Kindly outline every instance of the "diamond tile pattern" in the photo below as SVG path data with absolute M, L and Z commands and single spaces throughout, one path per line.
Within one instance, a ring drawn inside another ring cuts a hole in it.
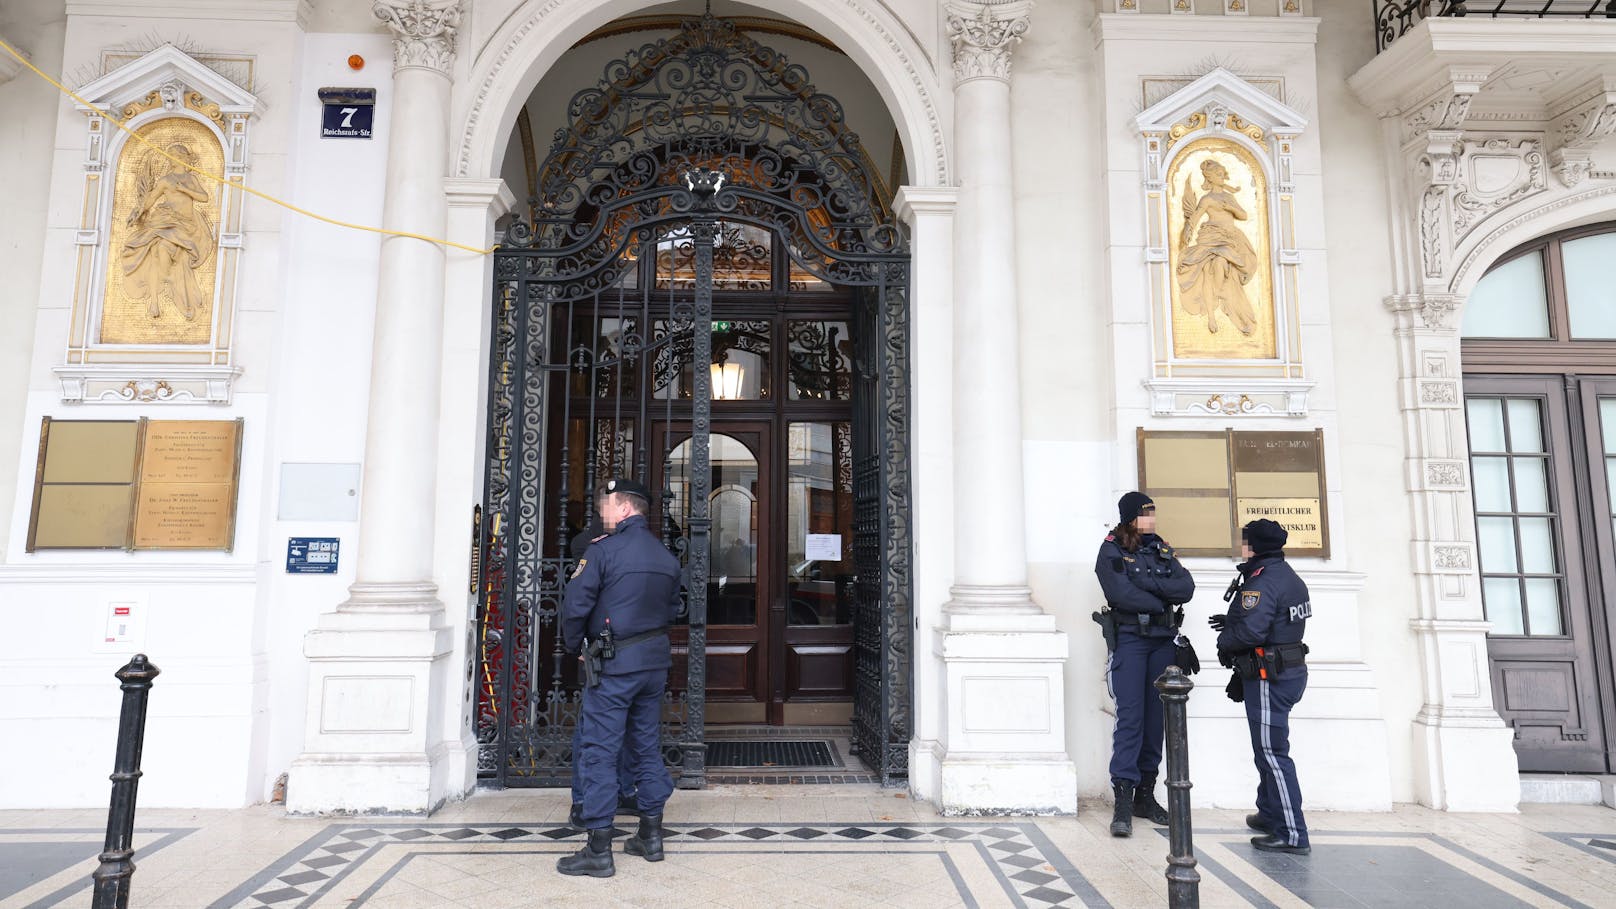
M 772 843 L 833 843 L 868 848 L 873 855 L 895 847 L 896 843 L 979 843 L 998 867 L 1000 880 L 1028 907 L 1073 906 L 1083 905 L 1073 891 L 1088 889 L 1085 881 L 1065 879 L 1042 849 L 1046 839 L 1032 837 L 1033 825 L 981 825 L 874 824 L 854 826 L 783 824 L 712 824 L 690 829 L 667 828 L 665 835 L 672 850 L 682 841 L 768 846 Z M 446 824 L 436 828 L 430 825 L 406 825 L 345 830 L 339 825 L 328 828 L 326 839 L 284 858 L 273 870 L 277 877 L 242 902 L 214 904 L 216 909 L 229 906 L 290 908 L 319 897 L 352 864 L 365 859 L 368 847 L 395 844 L 555 842 L 579 832 L 564 824 L 506 825 Z

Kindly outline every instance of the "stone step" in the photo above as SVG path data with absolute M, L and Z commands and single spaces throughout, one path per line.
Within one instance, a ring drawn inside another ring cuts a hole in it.
M 1592 775 L 1537 773 L 1522 773 L 1520 777 L 1521 803 L 1550 804 L 1604 805 L 1616 807 L 1616 775 Z

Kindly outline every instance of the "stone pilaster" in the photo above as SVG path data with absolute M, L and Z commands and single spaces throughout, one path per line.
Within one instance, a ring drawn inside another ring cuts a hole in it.
M 1412 508 L 1414 531 L 1412 559 L 1417 591 L 1417 616 L 1409 622 L 1418 643 L 1423 704 L 1413 723 L 1416 795 L 1423 804 L 1446 810 L 1513 810 L 1520 795 L 1511 731 L 1500 719 L 1492 702 L 1486 638 L 1489 627 L 1481 604 L 1460 364 L 1459 299 L 1449 295 L 1424 294 L 1390 297 L 1385 303 L 1396 319 L 1401 407 L 1405 419 L 1406 477 Z
M 287 804 L 293 812 L 386 811 L 427 812 L 468 787 L 460 725 L 441 714 L 453 671 L 446 660 L 454 641 L 433 578 L 445 267 L 444 248 L 422 240 L 392 236 L 382 243 L 360 517 L 357 575 L 348 597 L 304 641 L 311 668 L 305 750 L 293 765 Z M 441 237 L 447 228 L 447 142 L 451 75 L 461 0 L 376 0 L 373 10 L 395 37 L 395 71 L 383 224 L 390 230 Z

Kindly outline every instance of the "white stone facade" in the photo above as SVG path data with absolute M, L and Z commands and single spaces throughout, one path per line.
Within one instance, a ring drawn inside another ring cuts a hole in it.
M 1616 217 L 1616 25 L 1606 22 L 1427 21 L 1379 55 L 1363 4 L 1349 0 L 1239 4 L 1066 0 L 982 4 L 933 0 L 758 0 L 713 11 L 795 22 L 836 47 L 780 39 L 849 105 L 849 123 L 903 162 L 893 208 L 912 228 L 914 591 L 912 792 L 951 811 L 1069 812 L 1106 789 L 1111 723 L 1091 556 L 1137 477 L 1136 430 L 1324 430 L 1332 558 L 1295 560 L 1314 595 L 1311 688 L 1294 716 L 1293 742 L 1309 807 L 1375 810 L 1408 800 L 1454 810 L 1513 810 L 1519 795 L 1510 732 L 1493 710 L 1468 482 L 1456 312 L 1489 264 L 1527 238 Z M 425 811 L 473 791 L 467 526 L 481 495 L 491 262 L 485 255 L 316 222 L 253 196 L 241 200 L 229 365 L 197 371 L 67 369 L 82 249 L 87 115 L 0 53 L 0 170 L 15 177 L 0 234 L 0 428 L 0 599 L 10 620 L 0 648 L 0 738 L 17 744 L 0 759 L 0 808 L 101 805 L 117 704 L 110 673 L 138 648 L 162 668 L 147 729 L 142 804 L 227 807 L 264 801 L 285 772 L 293 811 Z M 568 50 L 614 20 L 647 12 L 700 14 L 700 4 L 607 0 L 387 0 L 341 5 L 288 0 L 22 0 L 0 9 L 0 35 L 42 69 L 124 105 L 139 67 L 205 80 L 250 137 L 234 164 L 246 185 L 334 219 L 490 246 L 496 222 L 526 194 L 514 130 L 525 104 L 541 147 L 559 123 L 542 121 L 639 34 Z M 1226 132 L 1217 110 L 1257 126 L 1273 192 L 1284 343 L 1274 374 L 1164 375 L 1159 367 L 1152 207 L 1172 124 L 1199 111 Z M 246 420 L 235 545 L 230 553 L 25 552 L 41 419 L 197 418 Z M 1196 800 L 1225 807 L 1248 804 L 1254 779 L 1243 713 L 1222 698 L 1214 666 L 1190 703 Z M 359 465 L 356 517 L 282 518 L 284 465 Z M 317 89 L 335 84 L 376 88 L 375 141 L 321 140 Z M 1188 627 L 1205 658 L 1230 562 L 1192 558 L 1199 586 Z M 338 575 L 289 576 L 280 565 L 291 536 L 340 537 L 344 556 Z M 146 614 L 143 640 L 118 649 L 98 643 L 108 602 L 135 601 Z M 1525 161 L 1513 183 L 1478 187 L 1469 161 L 1482 149 Z M 185 402 L 142 399 L 163 380 L 192 389 Z M 104 400 L 84 386 L 135 383 L 134 399 Z

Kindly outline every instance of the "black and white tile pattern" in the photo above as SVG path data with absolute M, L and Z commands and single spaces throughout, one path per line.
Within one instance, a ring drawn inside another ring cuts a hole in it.
M 976 846 L 1013 902 L 1031 908 L 1110 905 L 1033 823 L 1002 823 L 710 824 L 669 825 L 666 834 L 669 852 L 677 852 L 682 843 L 759 845 L 769 849 L 779 844 L 834 844 L 842 850 L 852 845 L 878 853 L 903 845 L 935 843 Z M 295 907 L 314 902 L 383 847 L 402 845 L 493 844 L 527 845 L 579 838 L 579 830 L 562 824 L 354 824 L 330 826 L 212 905 L 212 909 Z

